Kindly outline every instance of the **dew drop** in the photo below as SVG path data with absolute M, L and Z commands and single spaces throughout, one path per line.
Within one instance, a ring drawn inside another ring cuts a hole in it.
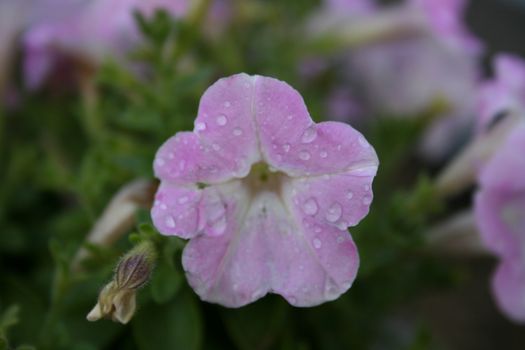
M 224 104 L 225 107 L 227 108 L 231 106 L 231 103 L 229 101 L 225 101 Z
M 321 153 L 320 151 L 320 157 L 323 158 L 327 158 L 328 155 L 326 151 L 322 151 Z
M 188 197 L 184 196 L 182 198 L 181 196 L 178 200 L 178 203 L 181 204 L 183 204 L 187 202 L 188 201 Z
M 364 185 L 364 189 L 365 191 L 369 191 L 370 189 L 370 185 L 366 184 L 368 185 Z
M 197 122 L 195 125 L 196 130 L 198 131 L 202 131 L 206 129 L 206 124 L 203 122 Z
M 222 148 L 217 144 L 212 144 L 212 148 L 216 151 L 218 151 Z
M 293 119 L 293 115 L 288 115 L 287 118 L 289 120 Z
M 155 200 L 154 202 L 154 206 L 159 206 L 160 205 L 160 201 L 159 200 Z
M 334 202 L 330 208 L 328 210 L 325 217 L 326 217 L 326 220 L 330 222 L 336 222 L 341 217 L 342 213 L 342 209 L 341 205 L 336 202 Z
M 170 159 L 174 159 L 175 155 L 174 157 L 174 153 L 170 152 L 168 155 L 169 160 Z
M 180 170 L 184 170 L 185 168 L 186 163 L 183 159 L 181 162 L 180 160 L 179 166 Z
M 365 140 L 363 136 L 360 136 L 358 139 L 359 144 L 363 147 L 366 148 L 370 147 L 369 143 Z
M 322 245 L 321 239 L 320 241 L 318 238 L 316 238 L 313 240 L 313 244 L 316 249 L 320 249 Z
M 224 115 L 223 114 L 219 115 L 216 119 L 216 123 L 220 126 L 223 126 L 227 124 L 227 117 Z
M 301 139 L 303 143 L 309 143 L 313 142 L 316 138 L 317 136 L 317 132 L 315 128 L 316 127 L 308 127 L 304 132 Z
M 339 244 L 343 243 L 345 239 L 344 236 L 338 236 L 336 240 L 338 244 Z
M 315 215 L 318 211 L 318 206 L 316 201 L 314 198 L 310 198 L 304 202 L 303 207 L 303 211 L 308 215 Z
M 370 196 L 365 196 L 362 201 L 364 205 L 368 205 L 371 204 L 372 200 L 372 197 Z
M 348 191 L 347 191 L 346 195 L 347 199 L 352 199 L 354 195 L 352 191 L 350 190 Z
M 310 159 L 310 157 L 311 157 L 309 152 L 305 151 L 301 151 L 299 154 L 299 158 L 302 160 L 306 160 L 305 161 Z
M 342 221 L 338 223 L 337 224 L 336 226 L 342 231 L 346 231 L 348 226 L 348 224 L 346 222 Z
M 167 208 L 166 204 L 162 203 L 161 205 L 160 203 L 160 207 L 162 210 L 166 210 Z
M 227 225 L 226 217 L 224 216 L 221 218 L 213 224 L 211 228 L 214 235 L 220 235 L 224 233 L 226 229 Z
M 285 152 L 289 152 L 290 148 L 291 148 L 290 144 L 286 143 L 282 146 L 282 147 Z
M 172 216 L 168 215 L 165 220 L 165 223 L 167 227 L 171 228 L 175 228 L 176 224 L 175 221 Z
M 155 161 L 156 164 L 160 167 L 164 166 L 165 164 L 165 160 L 161 158 L 157 158 Z
M 233 134 L 234 136 L 238 136 L 242 135 L 243 132 L 242 129 L 238 128 L 236 128 L 233 130 Z

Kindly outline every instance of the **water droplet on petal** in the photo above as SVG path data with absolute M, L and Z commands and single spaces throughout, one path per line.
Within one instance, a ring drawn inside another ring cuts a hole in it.
M 291 120 L 293 117 L 293 115 L 288 115 L 287 118 L 289 120 Z
M 180 170 L 184 170 L 185 168 L 186 163 L 183 159 L 181 162 L 180 160 L 179 166 Z
M 212 148 L 216 151 L 218 151 L 222 148 L 217 144 L 212 144 Z
M 316 238 L 313 240 L 313 244 L 316 249 L 320 249 L 322 247 L 322 243 L 320 239 Z
M 345 239 L 344 236 L 338 236 L 336 240 L 338 244 L 339 243 L 340 244 L 344 242 Z
M 363 147 L 366 148 L 370 147 L 369 143 L 367 142 L 363 136 L 360 136 L 358 139 L 359 144 Z
M 197 122 L 195 125 L 196 130 L 198 131 L 202 131 L 206 129 L 206 124 L 203 122 Z
M 227 108 L 231 106 L 231 103 L 229 101 L 225 101 L 224 104 L 225 107 Z
M 289 303 L 292 304 L 296 304 L 297 302 L 296 298 L 291 296 L 289 296 L 288 299 Z
M 304 132 L 301 139 L 303 143 L 310 143 L 315 140 L 317 136 L 317 132 L 314 126 L 307 128 Z
M 165 220 L 165 223 L 168 228 L 175 228 L 176 224 L 175 221 L 171 215 L 168 215 Z
M 285 152 L 289 152 L 290 148 L 291 148 L 290 144 L 287 143 L 282 146 L 282 147 Z
M 348 190 L 346 195 L 347 199 L 352 199 L 354 195 L 352 191 L 350 190 Z
M 160 207 L 162 210 L 166 210 L 167 208 L 166 204 L 162 203 L 161 205 L 160 203 Z
M 301 151 L 299 154 L 299 158 L 302 160 L 309 160 L 311 156 L 309 152 L 305 151 Z
M 310 198 L 304 202 L 303 207 L 303 211 L 308 215 L 315 215 L 318 211 L 318 206 L 316 201 L 314 198 Z
M 325 217 L 326 217 L 326 220 L 330 222 L 336 222 L 341 217 L 342 213 L 342 208 L 340 204 L 336 202 L 334 202 L 330 208 L 328 210 Z
M 369 191 L 370 189 L 370 185 L 366 184 L 368 185 L 364 185 L 364 189 L 365 191 Z
M 213 236 L 214 235 L 220 235 L 224 233 L 226 229 L 227 225 L 226 217 L 224 216 L 223 216 L 213 224 L 211 228 Z
M 227 117 L 224 115 L 222 114 L 217 117 L 216 121 L 219 126 L 223 126 L 227 124 Z
M 348 224 L 346 222 L 342 221 L 336 224 L 337 228 L 343 231 L 346 231 L 348 227 Z
M 178 203 L 181 204 L 183 204 L 187 202 L 188 201 L 188 197 L 184 196 L 182 198 L 181 196 L 178 200 Z
M 327 158 L 328 155 L 326 151 L 322 151 L 321 153 L 320 151 L 320 157 L 323 158 Z
M 242 129 L 238 128 L 236 128 L 233 130 L 233 134 L 234 136 L 238 136 L 242 135 L 243 132 Z
M 161 166 L 165 165 L 165 160 L 161 158 L 157 158 L 155 161 L 156 165 L 160 167 L 163 167 Z
M 170 159 L 174 159 L 174 153 L 170 152 L 168 155 L 169 160 Z
M 370 196 L 365 196 L 362 201 L 364 205 L 370 205 L 372 201 L 372 197 Z
M 331 283 L 327 283 L 325 286 L 325 292 L 324 290 L 325 298 L 328 300 L 332 300 L 338 297 L 339 296 L 338 289 Z

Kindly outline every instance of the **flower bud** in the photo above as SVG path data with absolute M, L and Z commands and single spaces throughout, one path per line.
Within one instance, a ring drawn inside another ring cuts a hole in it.
M 152 243 L 147 241 L 138 245 L 129 252 L 119 261 L 112 281 L 105 286 L 100 293 L 97 303 L 87 316 L 88 321 L 96 321 L 105 317 L 110 318 L 114 321 L 124 324 L 128 323 L 134 315 L 136 308 L 136 291 L 147 283 L 153 270 L 156 257 L 155 249 Z

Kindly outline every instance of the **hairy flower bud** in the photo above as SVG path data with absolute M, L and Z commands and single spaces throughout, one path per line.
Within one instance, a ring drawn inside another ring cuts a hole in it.
M 143 242 L 129 252 L 122 258 L 118 264 L 112 281 L 105 286 L 100 293 L 97 303 L 87 316 L 88 321 L 96 321 L 102 318 L 106 317 L 110 318 L 114 321 L 124 324 L 128 323 L 134 315 L 136 308 L 136 291 L 147 283 L 152 273 L 156 257 L 155 248 L 151 242 Z

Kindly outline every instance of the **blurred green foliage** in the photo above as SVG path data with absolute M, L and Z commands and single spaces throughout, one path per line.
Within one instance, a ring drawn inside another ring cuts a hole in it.
M 296 39 L 294 31 L 314 1 L 273 2 L 260 3 L 260 9 L 236 16 L 219 40 L 210 40 L 202 32 L 199 21 L 174 21 L 161 11 L 150 21 L 137 18 L 148 40 L 132 57 L 143 66 L 139 74 L 115 62 L 106 63 L 92 84 L 77 90 L 45 90 L 35 95 L 25 95 L 19 108 L 1 117 L 0 230 L 0 349 L 30 349 L 23 344 L 31 344 L 42 350 L 138 349 L 143 350 L 183 349 L 368 349 L 385 345 L 390 349 L 424 349 L 432 344 L 423 320 L 410 320 L 412 332 L 393 332 L 388 323 L 404 303 L 432 288 L 443 288 L 455 282 L 452 274 L 421 253 L 422 233 L 441 207 L 427 179 L 412 172 L 413 147 L 425 122 L 375 118 L 364 131 L 379 154 L 381 167 L 374 186 L 376 197 L 369 216 L 352 232 L 360 251 L 362 266 L 353 288 L 337 301 L 307 309 L 292 308 L 280 297 L 272 295 L 242 309 L 229 309 L 201 302 L 187 285 L 180 262 L 184 241 L 157 235 L 146 211 L 138 215 L 136 233 L 112 247 L 94 250 L 94 258 L 80 274 L 71 272 L 72 258 L 104 206 L 121 185 L 138 177 L 152 178 L 152 160 L 159 145 L 178 130 L 191 130 L 201 94 L 217 78 L 241 71 L 278 77 L 294 86 L 302 93 L 314 119 L 322 120 L 322 104 L 326 85 L 338 77 L 329 69 L 313 84 L 306 84 L 298 75 L 298 62 L 309 53 Z M 99 289 L 108 281 L 119 256 L 141 239 L 153 239 L 159 250 L 159 261 L 151 282 L 140 292 L 138 312 L 128 327 L 106 321 L 88 323 L 84 317 L 95 303 Z

